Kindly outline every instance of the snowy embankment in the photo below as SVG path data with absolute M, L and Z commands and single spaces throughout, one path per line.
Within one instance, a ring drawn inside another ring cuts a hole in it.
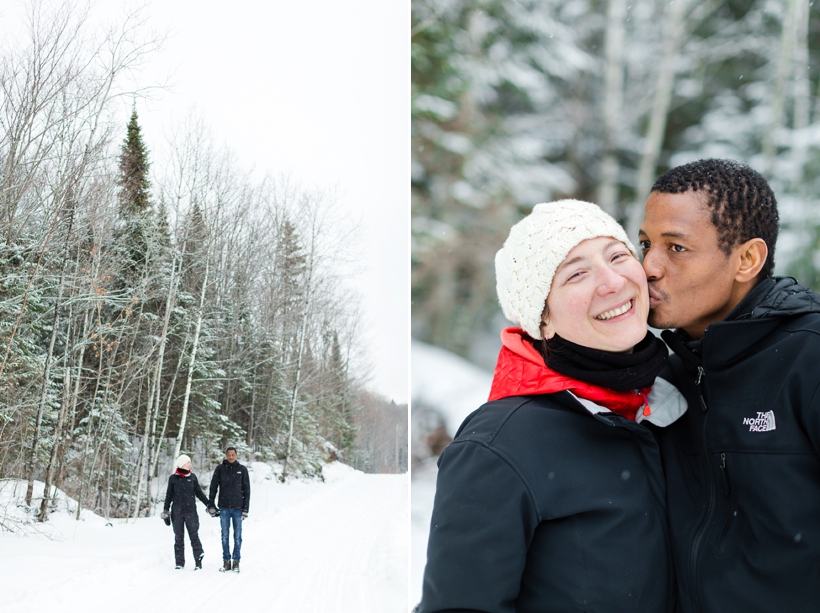
M 440 413 L 444 421 L 449 435 L 453 436 L 461 423 L 469 414 L 486 402 L 492 378 L 492 374 L 448 351 L 413 340 L 411 349 L 412 393 L 413 402 L 422 402 Z M 420 601 L 422 580 L 426 557 L 426 548 L 435 491 L 436 469 L 435 458 L 431 458 L 413 471 L 411 486 L 411 541 L 410 600 L 412 605 Z
M 157 516 L 135 520 L 105 519 L 84 511 L 80 522 L 74 520 L 75 503 L 61 495 L 57 510 L 45 524 L 29 525 L 28 534 L 1 532 L 0 607 L 1 612 L 82 611 L 154 611 L 209 610 L 380 613 L 407 610 L 407 546 L 408 492 L 406 475 L 369 475 L 338 463 L 323 466 L 325 482 L 290 481 L 284 485 L 268 478 L 272 470 L 264 463 L 251 463 L 252 494 L 249 517 L 243 525 L 241 574 L 217 572 L 222 563 L 219 520 L 210 518 L 199 501 L 200 535 L 205 551 L 202 571 L 194 571 L 193 557 L 186 534 L 186 567 L 174 570 L 173 531 Z M 23 512 L 11 501 L 25 492 L 25 483 L 0 481 L 0 522 Z M 42 483 L 36 483 L 35 497 L 42 496 Z

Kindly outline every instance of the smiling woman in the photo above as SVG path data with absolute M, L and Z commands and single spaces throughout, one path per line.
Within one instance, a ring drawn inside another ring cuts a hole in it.
M 646 337 L 648 308 L 647 280 L 641 265 L 623 242 L 606 237 L 583 240 L 569 252 L 565 261 L 558 267 L 547 303 L 546 316 L 542 324 L 542 331 L 548 340 L 559 334 L 562 338 L 575 339 L 578 344 L 607 351 L 631 353 L 635 345 Z
M 646 278 L 623 228 L 594 204 L 571 200 L 536 205 L 531 215 L 515 225 L 496 259 L 497 294 L 506 317 L 521 326 L 504 330 L 489 402 L 466 418 L 454 440 L 441 454 L 420 611 L 430 613 L 450 610 L 499 612 L 584 610 L 605 612 L 674 610 L 675 596 L 668 550 L 663 479 L 657 445 L 647 425 L 667 426 L 687 409 L 684 399 L 669 383 L 656 378 L 666 363 L 667 348 L 646 329 L 649 303 Z

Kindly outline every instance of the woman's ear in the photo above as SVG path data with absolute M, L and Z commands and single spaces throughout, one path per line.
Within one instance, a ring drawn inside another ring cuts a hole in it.
M 738 246 L 736 253 L 740 259 L 739 266 L 736 273 L 735 280 L 741 283 L 751 281 L 759 274 L 767 259 L 768 255 L 768 248 L 764 240 L 760 238 L 753 238 Z
M 555 331 L 547 318 L 546 320 L 542 320 L 540 327 L 541 334 L 544 339 L 549 340 L 553 338 L 555 334 Z

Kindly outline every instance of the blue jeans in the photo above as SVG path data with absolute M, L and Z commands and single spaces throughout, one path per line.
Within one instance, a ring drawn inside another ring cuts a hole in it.
M 224 508 L 219 511 L 220 516 L 223 559 L 225 561 L 233 559 L 239 561 L 240 557 L 242 524 L 241 514 L 243 509 L 232 509 Z M 233 524 L 234 533 L 233 552 L 232 556 L 229 546 L 229 536 L 231 520 Z

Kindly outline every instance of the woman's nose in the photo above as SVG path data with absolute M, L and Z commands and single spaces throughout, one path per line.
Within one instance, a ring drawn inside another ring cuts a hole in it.
M 601 295 L 605 295 L 611 293 L 615 293 L 621 290 L 626 282 L 626 279 L 620 274 L 610 268 L 606 268 L 602 273 L 598 285 L 598 293 Z

